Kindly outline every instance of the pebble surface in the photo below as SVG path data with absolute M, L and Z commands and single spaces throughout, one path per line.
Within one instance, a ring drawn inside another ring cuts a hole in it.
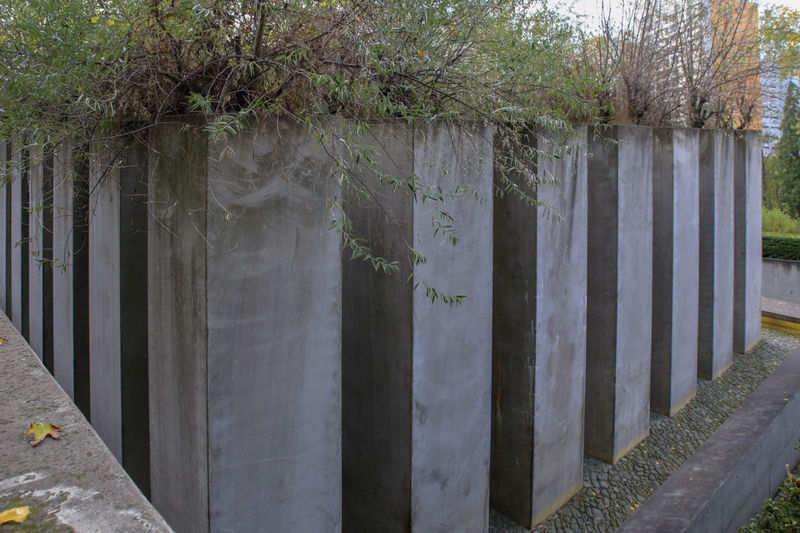
M 494 510 L 490 513 L 490 533 L 555 532 L 610 532 L 617 528 L 651 496 L 661 484 L 701 446 L 705 441 L 779 365 L 787 355 L 800 345 L 800 335 L 764 328 L 761 341 L 751 353 L 744 355 L 735 354 L 732 366 L 714 382 L 699 380 L 697 395 L 685 408 L 671 418 L 651 412 L 650 435 L 614 466 L 585 455 L 583 490 L 568 503 L 533 530 L 522 527 Z

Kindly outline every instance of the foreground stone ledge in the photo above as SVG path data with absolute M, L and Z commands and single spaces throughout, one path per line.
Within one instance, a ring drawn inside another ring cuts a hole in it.
M 663 484 L 649 500 L 617 531 L 622 533 L 736 531 L 750 519 L 763 504 L 764 500 L 772 496 L 785 476 L 785 465 L 796 465 L 800 459 L 800 451 L 795 449 L 800 433 L 800 389 L 796 386 L 800 379 L 800 349 L 796 349 L 768 379 L 745 400 L 742 409 L 728 418 L 691 458 Z
M 32 513 L 23 525 L 25 530 L 44 531 L 117 532 L 171 532 L 169 526 L 139 491 L 76 407 L 47 371 L 5 315 L 0 313 L 0 336 L 8 340 L 0 346 L 0 509 L 28 505 Z M 59 441 L 48 439 L 33 449 L 24 433 L 33 421 L 52 423 L 62 428 Z

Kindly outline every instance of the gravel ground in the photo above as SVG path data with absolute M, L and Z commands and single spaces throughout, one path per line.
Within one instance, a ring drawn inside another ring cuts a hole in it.
M 777 330 L 763 329 L 761 342 L 750 354 L 735 356 L 731 368 L 715 382 L 699 381 L 697 395 L 684 409 L 671 418 L 651 412 L 650 436 L 613 466 L 590 457 L 585 456 L 583 491 L 532 532 L 610 532 L 620 525 L 720 426 L 728 416 L 741 406 L 743 400 L 765 380 L 791 351 L 800 345 L 800 336 Z M 516 533 L 532 531 L 491 510 L 489 532 L 494 533 Z

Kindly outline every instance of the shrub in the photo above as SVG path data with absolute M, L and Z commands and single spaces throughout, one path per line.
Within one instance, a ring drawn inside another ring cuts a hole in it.
M 800 221 L 792 217 L 779 209 L 772 209 L 762 208 L 762 228 L 764 233 L 791 234 L 800 236 Z
M 782 485 L 778 497 L 766 501 L 764 506 L 753 521 L 742 529 L 742 533 L 794 533 L 800 530 L 800 477 L 787 472 L 787 476 Z
M 789 260 L 800 261 L 800 236 L 795 237 L 786 235 L 767 234 L 762 237 L 762 257 L 769 258 Z

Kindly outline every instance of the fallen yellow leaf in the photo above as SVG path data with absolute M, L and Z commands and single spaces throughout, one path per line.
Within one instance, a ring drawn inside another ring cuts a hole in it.
M 0 337 L 0 344 L 4 344 L 7 340 L 6 338 Z
M 60 436 L 59 433 L 60 427 L 50 424 L 46 424 L 34 422 L 25 433 L 25 435 L 33 435 L 34 439 L 31 443 L 31 446 L 37 446 L 45 437 L 49 436 L 54 439 L 58 440 Z
M 0 512 L 0 524 L 11 523 L 21 523 L 28 517 L 29 513 L 29 506 L 22 506 L 24 507 L 19 507 Z

